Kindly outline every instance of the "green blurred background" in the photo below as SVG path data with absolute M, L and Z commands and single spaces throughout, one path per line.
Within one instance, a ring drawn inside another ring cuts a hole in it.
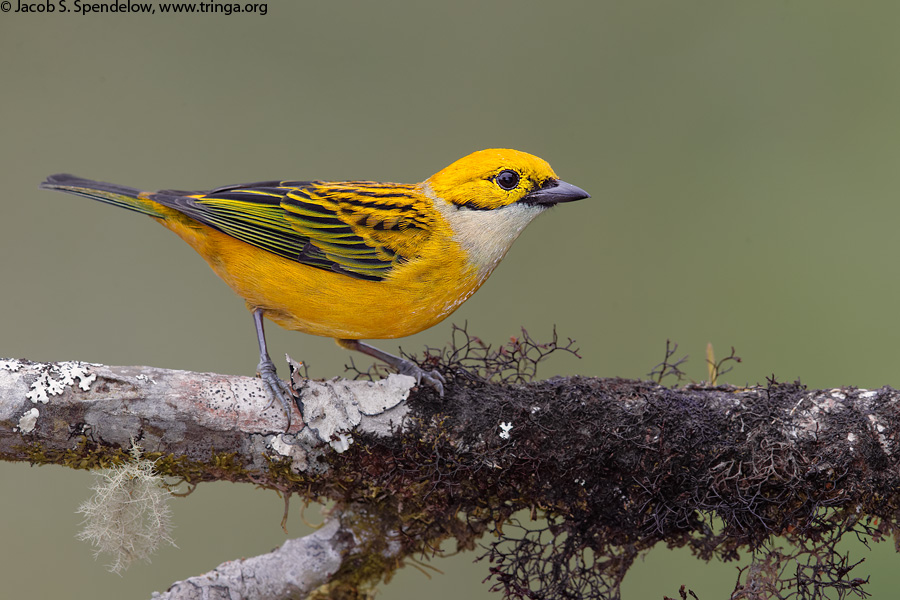
M 192 189 L 274 178 L 369 179 L 415 183 L 477 148 L 512 147 L 545 157 L 561 177 L 590 191 L 593 199 L 557 208 L 530 226 L 487 285 L 445 323 L 399 343 L 408 351 L 448 341 L 451 321 L 498 345 L 524 325 L 536 337 L 549 337 L 552 326 L 578 341 L 584 359 L 552 358 L 541 373 L 644 377 L 663 357 L 667 337 L 690 355 L 689 376 L 702 379 L 707 341 L 723 356 L 734 345 L 744 362 L 725 378 L 734 383 L 762 382 L 771 374 L 817 387 L 900 385 L 897 363 L 900 325 L 893 323 L 900 287 L 896 272 L 900 138 L 900 4 L 895 2 L 799 1 L 659 1 L 627 2 L 270 2 L 267 15 L 152 15 L 0 14 L 0 170 L 4 190 L 0 199 L 0 356 L 142 365 L 253 375 L 257 358 L 251 318 L 240 301 L 184 243 L 145 217 L 36 187 L 46 175 L 61 171 L 138 187 Z M 231 559 L 263 553 L 282 543 L 280 498 L 247 485 L 209 484 L 174 504 L 177 543 L 119 577 L 108 573 L 77 540 L 77 505 L 89 495 L 91 473 L 0 463 L 0 571 L 5 597 L 139 598 Z M 704 599 L 727 597 L 736 575 L 735 565 L 700 564 L 685 553 L 658 548 L 625 579 L 624 598 L 661 598 L 686 583 Z M 382 598 L 487 598 L 487 567 L 466 554 L 431 562 L 446 573 L 430 579 L 409 567 L 382 588 Z M 271 354 L 307 360 L 315 377 L 340 375 L 348 356 L 331 341 L 272 328 Z M 887 543 L 873 549 L 853 548 L 876 597 L 896 597 L 900 562 Z M 306 532 L 296 507 L 289 525 L 293 536 Z

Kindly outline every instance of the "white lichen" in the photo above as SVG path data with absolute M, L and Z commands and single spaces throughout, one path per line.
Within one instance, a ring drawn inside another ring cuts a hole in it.
M 74 384 L 76 377 L 79 381 L 79 388 L 84 391 L 90 390 L 90 384 L 96 380 L 96 374 L 90 373 L 83 363 L 77 362 L 63 362 L 58 364 L 57 368 L 60 373 L 60 383 L 67 386 Z
M 168 502 L 171 495 L 163 479 L 154 471 L 154 462 L 140 458 L 140 447 L 132 446 L 133 461 L 98 472 L 94 487 L 94 495 L 80 506 L 77 512 L 84 515 L 83 530 L 76 535 L 79 540 L 90 542 L 94 549 L 95 558 L 102 554 L 111 554 L 111 560 L 107 567 L 111 572 L 122 574 L 136 559 L 150 561 L 150 556 L 164 543 L 175 544 L 171 534 L 173 528 L 170 508 Z
M 20 418 L 18 422 L 18 427 L 14 429 L 24 433 L 29 433 L 33 431 L 35 427 L 40 414 L 39 410 L 36 408 L 31 408 L 30 410 L 25 412 Z
M 31 386 L 31 391 L 25 394 L 33 403 L 47 403 L 50 396 L 62 394 L 66 387 L 74 385 L 77 378 L 79 388 L 84 391 L 88 391 L 91 385 L 96 379 L 96 374 L 91 373 L 84 363 L 70 361 L 43 365 L 44 371 Z
M 18 372 L 22 368 L 22 364 L 19 360 L 13 359 L 0 359 L 0 369 L 5 370 L 12 372 Z
M 347 450 L 348 450 L 353 440 L 352 436 L 346 433 L 342 432 L 337 434 L 337 439 L 333 439 L 330 444 L 339 454 Z
M 314 431 L 320 440 L 331 445 L 338 452 L 344 452 L 353 441 L 350 432 L 360 425 L 363 417 L 377 417 L 398 406 L 407 398 L 412 387 L 416 385 L 415 378 L 404 375 L 392 374 L 386 378 L 375 382 L 365 381 L 323 381 L 305 380 L 300 404 L 304 422 Z
M 886 454 L 890 456 L 892 453 L 890 441 L 888 439 L 884 434 L 887 428 L 881 423 L 879 421 L 877 416 L 873 414 L 869 414 L 867 418 L 875 431 L 879 441 L 879 443 Z
M 296 442 L 292 442 L 288 440 L 285 434 L 276 434 L 269 440 L 268 447 L 282 457 L 287 457 L 291 459 L 291 467 L 294 472 L 299 473 L 305 471 L 308 467 L 307 454 L 303 447 Z
M 282 434 L 278 435 L 274 436 L 270 443 L 270 447 L 277 453 L 282 456 L 290 456 L 293 446 L 284 440 Z

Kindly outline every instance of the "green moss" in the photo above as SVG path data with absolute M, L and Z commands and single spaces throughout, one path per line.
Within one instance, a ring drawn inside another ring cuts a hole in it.
M 75 469 L 99 469 L 122 464 L 131 459 L 128 451 L 115 447 L 103 446 L 91 443 L 87 443 L 83 440 L 73 448 L 62 450 L 48 450 L 42 444 L 36 443 L 19 448 L 31 463 L 39 465 L 50 464 L 60 465 Z
M 211 480 L 252 481 L 259 483 L 260 474 L 244 468 L 236 452 L 220 453 L 213 451 L 208 461 L 193 461 L 186 457 L 160 452 L 144 452 L 142 457 L 154 463 L 156 472 L 163 477 L 179 478 L 188 483 L 194 483 Z M 55 464 L 74 469 L 95 470 L 121 465 L 132 460 L 131 451 L 122 447 L 99 444 L 83 436 L 74 447 L 63 450 L 49 449 L 39 443 L 16 448 L 19 454 L 8 459 L 13 460 L 21 460 L 22 454 L 31 463 L 35 465 Z M 288 466 L 269 474 L 274 481 L 287 477 L 290 471 Z M 299 479 L 294 475 L 293 480 Z

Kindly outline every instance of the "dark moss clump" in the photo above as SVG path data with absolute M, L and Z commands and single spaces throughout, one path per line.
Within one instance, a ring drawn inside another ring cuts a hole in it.
M 887 454 L 858 413 L 848 410 L 828 415 L 822 434 L 792 439 L 786 423 L 808 391 L 800 384 L 771 381 L 764 387 L 747 388 L 690 386 L 673 390 L 651 382 L 573 377 L 520 385 L 510 383 L 537 364 L 532 358 L 560 345 L 537 345 L 526 336 L 502 351 L 491 351 L 468 335 L 462 343 L 440 353 L 431 353 L 419 364 L 440 369 L 448 379 L 448 396 L 441 400 L 426 389 L 410 401 L 419 417 L 415 427 L 391 439 L 363 439 L 346 454 L 329 460 L 340 477 L 315 491 L 348 507 L 365 507 L 377 532 L 372 545 L 398 543 L 404 548 L 394 556 L 431 555 L 445 539 L 454 538 L 461 549 L 471 549 L 486 531 L 496 535 L 482 557 L 489 559 L 493 588 L 510 598 L 616 598 L 624 575 L 640 553 L 662 542 L 671 547 L 688 547 L 699 559 L 737 560 L 742 550 L 755 558 L 736 583 L 734 598 L 784 598 L 865 597 L 864 580 L 849 575 L 856 564 L 835 548 L 848 531 L 874 541 L 894 533 L 900 502 L 899 460 Z M 896 421 L 894 405 L 886 400 L 871 400 L 872 412 Z M 523 508 L 542 520 L 526 526 L 513 517 Z M 847 451 L 847 431 L 856 431 L 856 453 Z M 871 489 L 890 490 L 890 494 L 870 495 Z M 347 567 L 367 572 L 362 563 Z

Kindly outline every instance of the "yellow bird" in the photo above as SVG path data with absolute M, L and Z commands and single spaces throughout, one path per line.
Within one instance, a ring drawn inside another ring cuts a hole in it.
M 258 373 L 284 408 L 290 424 L 292 390 L 278 377 L 266 347 L 263 316 L 289 330 L 335 338 L 340 346 L 370 355 L 432 386 L 443 395 L 443 377 L 360 341 L 365 338 L 396 338 L 414 334 L 441 322 L 473 294 L 492 273 L 526 225 L 554 204 L 588 198 L 586 191 L 560 180 L 545 160 L 511 149 L 490 149 L 472 153 L 417 184 L 380 183 L 371 181 L 272 181 L 228 186 L 201 192 L 167 190 L 151 192 L 59 174 L 51 176 L 40 187 L 69 192 L 151 216 L 186 241 L 237 294 L 244 298 L 255 322 L 260 354 Z

